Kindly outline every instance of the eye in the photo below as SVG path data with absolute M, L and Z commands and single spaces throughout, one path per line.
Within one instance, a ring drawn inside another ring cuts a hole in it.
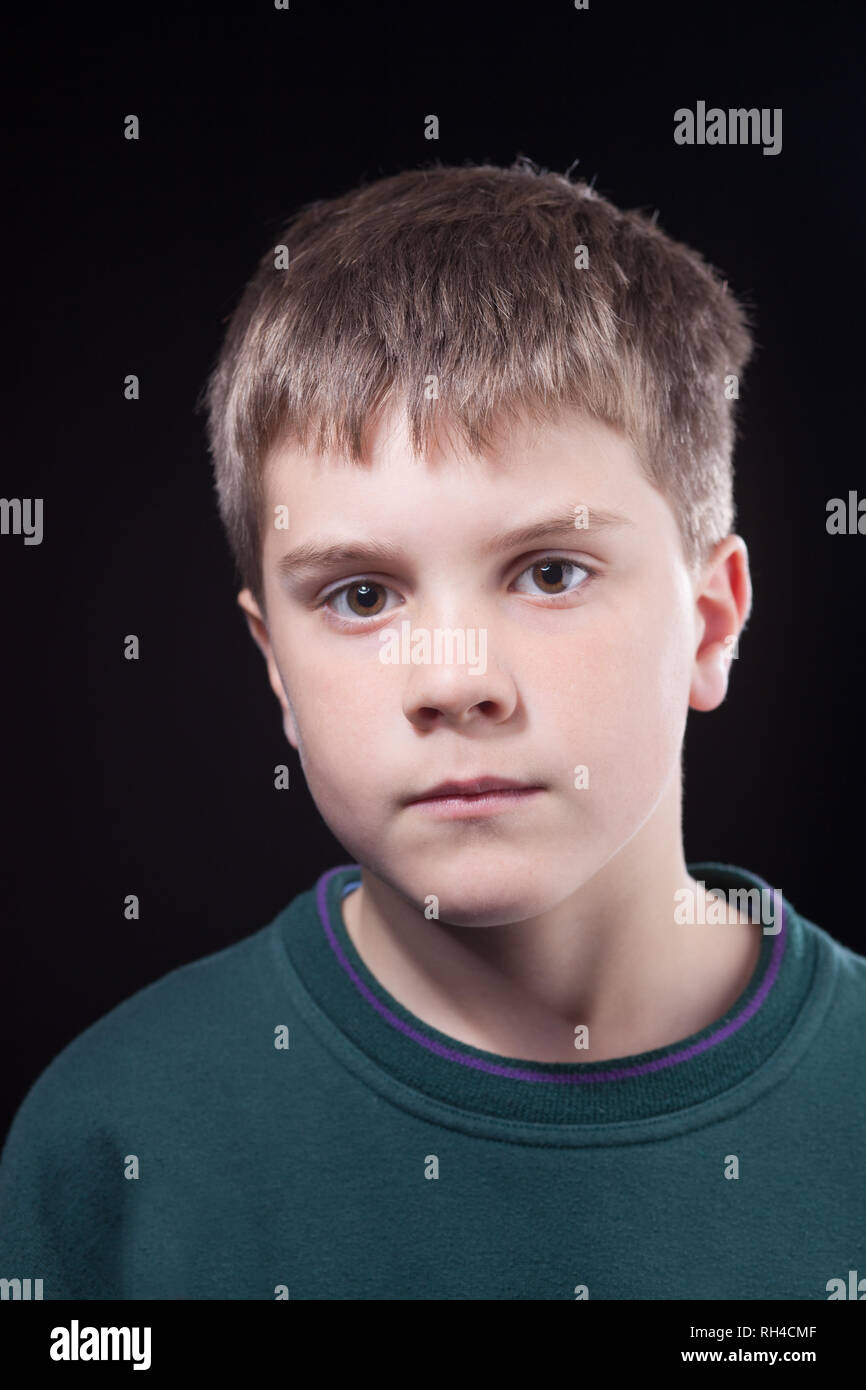
M 329 593 L 322 601 L 322 606 L 331 607 L 336 616 L 343 619 L 370 618 L 378 616 L 384 611 L 384 602 L 381 596 L 390 592 L 384 585 L 367 579 L 360 579 Z M 348 605 L 348 612 L 335 606 L 337 600 L 344 600 Z
M 386 595 L 393 592 L 384 584 L 363 577 L 333 590 L 322 599 L 318 606 L 328 608 L 337 619 L 348 624 L 363 625 L 364 620 L 381 616 L 386 610 Z M 542 556 L 521 572 L 515 585 L 527 575 L 540 587 L 528 590 L 518 588 L 518 591 L 557 597 L 573 595 L 596 573 L 588 567 L 560 556 Z
M 541 586 L 539 590 L 519 590 L 520 592 L 541 593 L 553 597 L 571 594 L 577 591 L 594 572 L 585 566 L 563 557 L 546 556 L 534 562 L 518 576 L 518 581 L 528 574 Z M 574 575 L 581 576 L 576 583 L 569 584 L 569 579 Z

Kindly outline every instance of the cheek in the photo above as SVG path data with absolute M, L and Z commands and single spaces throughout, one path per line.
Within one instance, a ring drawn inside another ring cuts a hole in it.
M 360 669 L 356 658 L 350 661 L 341 660 L 339 654 L 320 652 L 312 640 L 308 646 L 301 641 L 284 643 L 279 650 L 278 662 L 290 700 L 302 724 L 307 741 L 352 742 L 358 734 L 369 733 L 381 711 L 380 693 L 376 679 L 386 670 L 375 658 L 375 650 L 368 651 L 370 658 Z
M 609 623 L 599 624 L 598 630 L 582 633 L 580 643 L 569 652 L 561 649 L 556 663 L 540 676 L 539 718 L 555 731 L 552 752 L 570 771 L 577 763 L 586 765 L 594 798 L 626 804 L 632 799 L 642 802 L 659 790 L 677 764 L 688 710 L 689 671 L 688 650 L 683 626 L 676 617 L 659 623 L 646 617 L 614 627 Z
M 386 706 L 384 689 L 379 688 L 387 669 L 374 658 L 362 672 L 338 661 L 314 660 L 309 651 L 283 648 L 278 658 L 288 698 L 295 715 L 300 738 L 299 754 L 306 779 L 315 800 L 332 801 L 337 797 L 351 795 L 356 813 L 368 792 L 372 808 L 375 780 L 370 763 L 382 741 Z

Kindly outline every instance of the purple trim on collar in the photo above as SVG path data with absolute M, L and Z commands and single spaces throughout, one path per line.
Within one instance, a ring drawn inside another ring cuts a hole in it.
M 747 1022 L 763 1004 L 779 972 L 787 934 L 787 922 L 783 899 L 781 925 L 764 978 L 749 1002 L 736 1017 L 707 1037 L 689 1047 L 634 1066 L 590 1074 L 552 1074 L 498 1065 L 446 1046 L 423 1034 L 398 1017 L 374 995 L 347 959 L 335 935 L 327 910 L 327 890 L 333 876 L 357 865 L 342 865 L 325 872 L 316 885 L 317 909 L 329 942 L 340 964 L 361 994 L 389 1024 L 428 1050 L 445 1059 L 485 1072 L 524 1081 L 560 1084 L 581 1084 L 616 1081 L 658 1071 L 688 1061 L 727 1039 Z M 754 874 L 755 879 L 771 892 L 770 886 Z

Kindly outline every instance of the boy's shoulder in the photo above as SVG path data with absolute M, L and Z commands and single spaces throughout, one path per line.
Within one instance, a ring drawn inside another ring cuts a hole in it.
M 262 1108 L 255 1081 L 276 1071 L 273 1027 L 285 1022 L 279 968 L 279 931 L 295 900 L 275 920 L 234 944 L 176 968 L 130 996 L 73 1038 L 36 1078 L 19 1105 L 0 1154 L 0 1263 L 10 1271 L 36 1272 L 55 1297 L 117 1297 L 118 1254 L 129 1197 L 128 1179 L 149 1175 L 151 1201 L 161 1201 L 180 1162 L 199 1150 L 216 1169 L 230 1163 L 233 1144 Z
M 175 968 L 122 1001 L 71 1039 L 34 1080 L 18 1107 L 9 1136 L 37 1125 L 43 1137 L 50 1132 L 67 1136 L 136 1121 L 151 1103 L 165 1106 L 173 1094 L 189 1093 L 191 1087 L 207 1089 L 224 1084 L 250 1047 L 251 1019 L 259 1018 L 261 1028 L 269 1021 L 260 1016 L 267 998 L 274 995 L 276 927 L 299 901 L 300 895 L 272 921 L 237 942 Z

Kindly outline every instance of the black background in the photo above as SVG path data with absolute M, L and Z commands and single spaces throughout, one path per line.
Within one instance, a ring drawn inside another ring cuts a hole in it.
M 685 848 L 688 860 L 719 859 L 753 869 L 844 944 L 866 951 L 859 895 L 863 762 L 860 674 L 865 537 L 826 534 L 827 499 L 866 487 L 862 440 L 864 178 L 860 18 L 847 4 L 590 3 L 393 5 L 292 3 L 288 12 L 260 3 L 114 7 L 113 12 L 41 6 L 7 33 L 11 137 L 5 159 L 9 365 L 2 495 L 44 498 L 45 534 L 40 547 L 2 536 L 4 697 L 2 1098 L 1 1135 L 31 1082 L 66 1042 L 140 987 L 261 927 L 328 866 L 350 859 L 321 822 L 281 728 L 277 704 L 235 601 L 232 567 L 216 514 L 202 424 L 193 408 L 240 290 L 285 217 L 303 203 L 429 161 L 510 163 L 521 153 L 558 172 L 571 165 L 618 205 L 656 210 L 667 233 L 701 250 L 756 307 L 758 351 L 743 381 L 737 454 L 738 528 L 750 547 L 756 601 L 723 708 L 691 716 L 686 746 Z M 673 110 L 697 104 L 783 109 L 782 153 L 766 157 L 759 146 L 679 147 L 673 141 Z M 141 895 L 142 919 L 129 924 L 121 912 L 126 893 Z M 273 766 L 291 765 L 292 791 L 273 789 Z M 141 636 L 141 661 L 123 660 L 125 634 Z M 141 401 L 123 399 L 125 374 L 141 376 Z M 122 138 L 127 113 L 141 117 L 140 141 Z M 440 116 L 439 142 L 424 140 L 424 117 Z

